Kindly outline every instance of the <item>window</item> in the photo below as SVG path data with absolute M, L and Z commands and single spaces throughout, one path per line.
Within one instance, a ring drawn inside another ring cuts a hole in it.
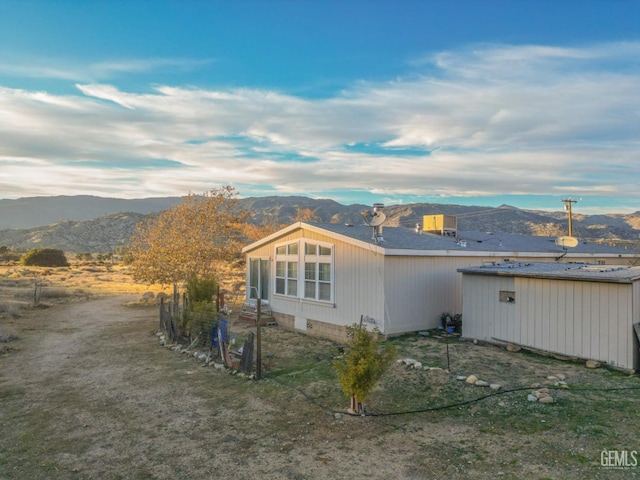
M 276 247 L 276 262 L 275 285 L 275 293 L 290 296 L 298 296 L 298 243 L 292 243 Z
M 306 299 L 327 302 L 331 302 L 333 298 L 333 246 L 319 243 L 302 241 L 276 246 L 276 256 L 275 293 L 283 295 L 299 297 Z
M 499 300 L 504 303 L 515 303 L 515 292 L 513 291 L 500 291 Z
M 305 266 L 305 281 L 304 298 L 330 302 L 332 299 L 332 265 L 331 261 L 332 247 L 307 243 L 305 247 L 305 256 L 304 260 Z

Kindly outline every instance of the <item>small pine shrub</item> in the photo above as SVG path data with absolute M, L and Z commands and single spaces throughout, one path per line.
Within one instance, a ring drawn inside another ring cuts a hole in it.
M 196 277 L 191 277 L 186 283 L 185 287 L 190 304 L 209 303 L 213 302 L 217 287 L 217 280 L 213 277 L 206 277 L 202 278 Z
M 63 267 L 70 266 L 63 251 L 58 249 L 44 248 L 37 248 L 28 251 L 20 258 L 20 263 L 25 266 L 57 267 Z

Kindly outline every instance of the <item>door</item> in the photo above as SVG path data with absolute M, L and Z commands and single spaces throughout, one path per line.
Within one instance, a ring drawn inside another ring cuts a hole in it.
M 262 300 L 269 300 L 269 260 L 260 258 L 251 258 L 249 264 L 249 286 L 248 299 L 255 299 L 259 298 Z

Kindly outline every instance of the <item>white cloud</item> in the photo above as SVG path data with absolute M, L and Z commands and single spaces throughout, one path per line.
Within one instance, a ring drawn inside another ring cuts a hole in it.
M 640 73 L 636 66 L 640 57 L 640 43 L 616 43 L 584 47 L 488 46 L 435 54 L 430 63 L 416 62 L 415 76 L 380 84 L 361 82 L 330 99 L 305 99 L 282 93 L 253 89 L 212 90 L 162 86 L 144 93 L 133 93 L 105 83 L 78 83 L 79 95 L 64 95 L 0 88 L 0 165 L 12 162 L 12 177 L 28 179 L 35 190 L 56 189 L 48 193 L 100 193 L 137 197 L 208 190 L 213 184 L 237 183 L 246 187 L 243 196 L 270 186 L 282 193 L 320 195 L 325 191 L 360 190 L 396 198 L 425 195 L 458 196 L 514 194 L 529 195 L 612 195 L 640 201 L 640 193 L 635 184 L 640 175 L 637 130 L 640 119 Z M 145 62 L 113 62 L 99 66 L 106 75 L 121 71 L 132 72 L 166 67 L 172 60 L 152 60 Z M 34 176 L 14 165 L 15 159 L 38 160 L 41 174 Z M 4 195 L 23 195 L 5 179 Z M 431 154 L 418 155 L 423 148 Z

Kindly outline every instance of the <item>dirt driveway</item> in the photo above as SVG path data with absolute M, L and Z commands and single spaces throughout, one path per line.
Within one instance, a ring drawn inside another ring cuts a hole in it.
M 340 419 L 311 405 L 300 403 L 302 411 L 291 408 L 291 392 L 279 391 L 277 385 L 271 386 L 270 398 L 281 401 L 263 403 L 258 390 L 265 386 L 200 366 L 196 360 L 161 348 L 152 332 L 157 326 L 156 308 L 124 306 L 133 298 L 114 297 L 60 306 L 33 312 L 19 319 L 17 350 L 0 358 L 0 479 L 84 479 L 279 478 L 341 478 L 349 467 L 359 479 L 361 475 L 397 477 L 397 465 L 368 454 L 367 449 L 357 445 L 359 437 L 370 443 L 366 425 L 361 425 L 357 434 L 350 430 L 348 416 Z M 398 456 L 405 461 L 413 452 Z
M 249 381 L 203 366 L 193 358 L 161 348 L 155 335 L 157 320 L 156 307 L 127 306 L 133 297 L 111 297 L 32 311 L 13 322 L 20 339 L 14 343 L 16 350 L 0 356 L 0 479 L 348 479 L 567 478 L 624 478 L 639 471 L 601 471 L 597 466 L 599 451 L 582 452 L 583 463 L 561 464 L 566 453 L 557 447 L 572 442 L 579 453 L 581 444 L 577 433 L 541 428 L 522 433 L 496 428 L 466 408 L 458 416 L 412 415 L 393 417 L 352 417 L 335 414 L 274 381 Z

